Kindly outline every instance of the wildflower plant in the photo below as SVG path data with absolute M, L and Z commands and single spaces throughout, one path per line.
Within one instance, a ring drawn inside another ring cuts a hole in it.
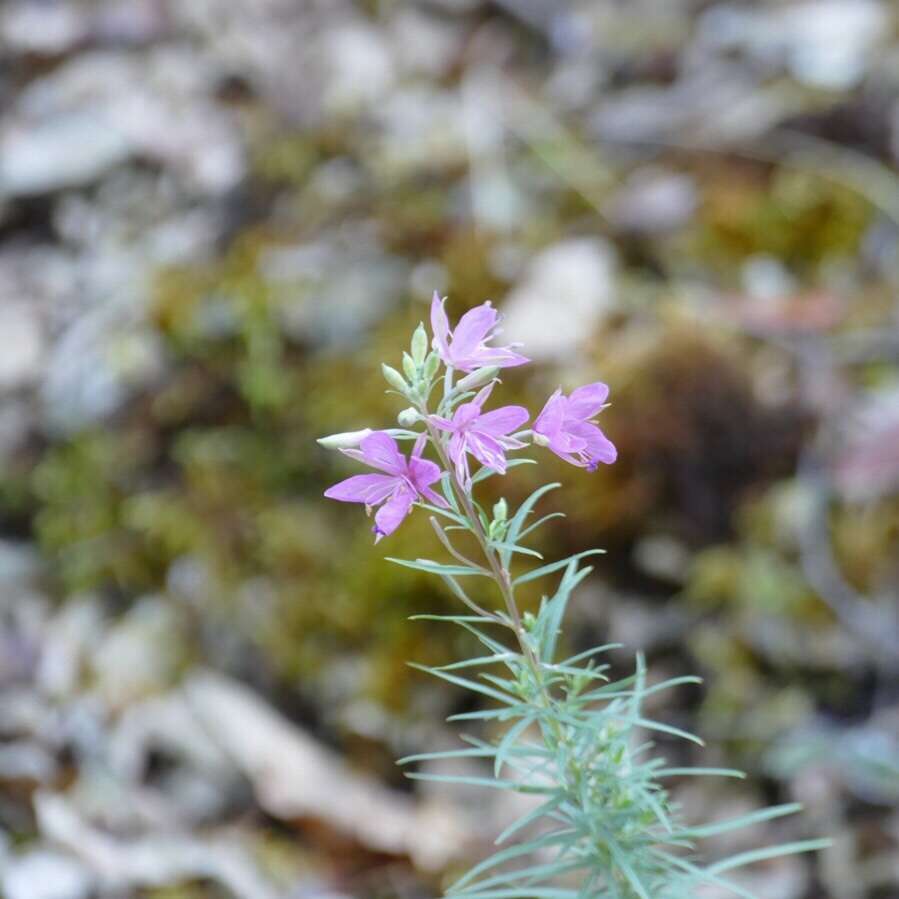
M 534 798 L 534 806 L 496 838 L 497 851 L 458 879 L 445 894 L 456 899 L 692 899 L 700 885 L 711 884 L 744 898 L 755 894 L 726 878 L 729 871 L 753 862 L 824 847 L 827 841 L 811 840 L 749 851 L 709 863 L 698 852 L 699 839 L 794 813 L 800 806 L 788 803 L 704 826 L 685 824 L 666 786 L 670 778 L 686 776 L 745 777 L 731 769 L 673 767 L 653 751 L 653 732 L 702 743 L 697 737 L 674 726 L 647 718 L 642 709 L 647 696 L 699 679 L 687 676 L 649 685 L 644 658 L 638 654 L 633 675 L 612 681 L 603 655 L 618 646 L 606 645 L 560 659 L 559 640 L 566 608 L 574 590 L 593 570 L 584 560 L 603 551 L 592 549 L 549 563 L 525 541 L 561 512 L 535 517 L 539 500 L 560 484 L 541 485 L 513 512 L 503 498 L 488 512 L 476 498 L 480 483 L 533 459 L 507 454 L 542 446 L 589 472 L 616 460 L 616 449 L 595 421 L 609 397 L 607 385 L 598 382 L 551 395 L 530 430 L 528 409 L 514 405 L 488 408 L 501 368 L 528 363 L 516 346 L 490 347 L 500 319 L 488 302 L 466 313 L 452 330 L 442 300 L 435 294 L 431 308 L 432 340 L 420 324 L 402 361 L 402 373 L 384 364 L 383 373 L 392 391 L 412 405 L 399 414 L 399 428 L 334 435 L 319 441 L 378 471 L 347 478 L 324 493 L 328 498 L 376 507 L 373 530 L 376 542 L 390 535 L 416 507 L 424 510 L 447 556 L 445 560 L 388 558 L 391 562 L 440 577 L 465 608 L 462 615 L 416 617 L 443 620 L 471 632 L 486 650 L 480 656 L 425 671 L 490 702 L 486 708 L 456 715 L 449 720 L 491 722 L 500 733 L 493 741 L 465 735 L 463 747 L 402 758 L 401 764 L 484 759 L 484 774 L 477 776 L 411 772 L 407 776 L 526 794 Z M 515 589 L 532 580 L 556 578 L 535 614 L 521 614 Z M 463 584 L 478 577 L 495 584 L 496 608 L 486 608 L 471 597 Z M 474 560 L 457 548 L 456 532 L 470 533 L 480 554 Z M 405 440 L 414 444 L 408 458 L 398 447 Z M 534 560 L 531 569 L 519 571 L 521 560 Z

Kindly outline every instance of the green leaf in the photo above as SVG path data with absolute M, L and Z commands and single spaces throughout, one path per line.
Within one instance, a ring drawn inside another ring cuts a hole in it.
M 819 839 L 815 840 L 799 841 L 782 845 L 763 848 L 749 851 L 735 855 L 709 866 L 707 870 L 710 874 L 715 874 L 753 863 L 787 855 L 818 851 L 829 848 L 832 844 L 831 839 Z
M 482 570 L 462 565 L 447 565 L 425 559 L 405 560 L 392 557 L 386 557 L 386 561 L 415 570 L 443 576 L 488 576 Z
M 535 557 L 539 559 L 543 559 L 543 555 L 535 550 L 518 545 L 506 542 L 491 541 L 490 546 L 495 549 L 501 551 L 506 551 L 511 554 L 518 553 Z
M 532 884 L 537 881 L 554 879 L 584 868 L 584 862 L 580 860 L 567 861 L 560 858 L 550 862 L 533 865 L 529 867 L 501 873 L 473 884 L 466 895 L 473 896 L 485 896 L 486 889 L 518 884 L 519 891 L 516 895 L 522 897 L 535 895 Z
M 745 815 L 719 822 L 703 826 L 697 826 L 686 828 L 683 832 L 685 836 L 699 838 L 713 836 L 752 825 L 758 823 L 797 813 L 803 808 L 800 803 L 789 803 L 764 809 Z
M 568 562 L 565 573 L 554 597 L 542 604 L 538 618 L 536 632 L 540 659 L 550 663 L 555 655 L 556 646 L 567 604 L 573 590 L 593 569 L 588 566 L 579 573 L 577 569 L 578 560 L 574 558 Z
M 510 521 L 507 533 L 507 540 L 513 543 L 517 542 L 526 518 L 542 496 L 548 492 L 561 486 L 557 481 L 543 486 L 534 491 L 520 506 Z M 511 558 L 511 554 L 504 550 L 500 555 L 503 566 L 508 568 Z
M 449 759 L 473 757 L 487 758 L 492 757 L 493 753 L 491 748 L 462 748 L 451 750 L 415 754 L 403 757 L 396 762 L 397 765 L 405 765 L 413 762 L 430 761 Z
M 447 891 L 447 896 L 457 896 L 461 888 L 475 880 L 480 874 L 493 868 L 517 858 L 535 853 L 553 846 L 569 844 L 580 835 L 576 831 L 571 829 L 557 830 L 526 842 L 517 844 L 499 851 L 477 864 L 451 885 Z
M 532 811 L 518 819 L 506 828 L 495 840 L 495 844 L 499 845 L 503 843 L 520 830 L 555 811 L 566 799 L 565 793 L 560 791 L 555 795 Z
M 445 498 L 455 512 L 459 515 L 460 519 L 465 520 L 465 516 L 463 515 L 458 503 L 452 484 L 450 473 L 446 472 L 441 477 L 440 482 L 441 490 Z
M 492 698 L 506 705 L 519 704 L 519 699 L 474 681 L 454 675 L 444 671 L 413 663 L 408 663 L 410 667 L 427 673 L 446 681 Z
M 676 736 L 701 746 L 705 745 L 704 741 L 696 735 L 676 727 L 640 717 L 636 717 L 629 720 L 631 724 L 651 730 Z
M 537 529 L 550 520 L 558 518 L 565 518 L 566 514 L 562 512 L 554 512 L 543 516 L 539 519 L 520 532 L 519 539 L 522 539 Z
M 483 616 L 473 615 L 445 615 L 420 613 L 414 615 L 408 616 L 408 621 L 417 621 L 421 620 L 432 621 L 437 621 L 460 624 L 477 622 L 489 624 L 498 624 L 495 620 Z
M 704 776 L 716 776 L 733 778 L 745 780 L 747 776 L 745 772 L 736 769 L 703 767 L 672 768 L 659 768 L 654 771 L 655 777 Z
M 663 863 L 686 872 L 690 875 L 689 884 L 684 886 L 684 895 L 691 895 L 696 884 L 701 883 L 708 883 L 723 887 L 742 899 L 758 899 L 757 895 L 714 875 L 700 868 L 683 858 L 670 855 L 656 848 L 651 848 L 650 853 L 660 859 Z M 691 892 L 687 894 L 686 889 L 690 886 Z
M 504 653 L 510 651 L 502 643 L 487 636 L 467 621 L 460 618 L 456 623 L 476 637 L 482 644 L 495 653 Z M 523 662 L 522 656 L 518 653 L 513 653 L 514 658 Z
M 521 704 L 517 707 L 479 710 L 471 712 L 458 713 L 451 715 L 446 718 L 447 722 L 478 720 L 507 720 L 510 718 L 529 713 L 531 707 L 526 704 Z
M 517 781 L 505 780 L 488 777 L 432 774 L 427 772 L 405 772 L 404 776 L 408 779 L 473 786 L 480 786 L 488 788 L 525 794 L 542 794 L 552 791 L 552 787 L 525 784 Z
M 501 663 L 507 663 L 514 658 L 521 658 L 516 654 L 510 651 L 487 656 L 477 657 L 460 661 L 442 666 L 437 666 L 432 670 L 439 671 L 447 671 L 461 669 L 469 667 Z
M 422 508 L 427 510 L 433 514 L 437 514 L 452 521 L 456 522 L 454 527 L 458 529 L 471 530 L 462 517 L 446 509 L 428 503 L 420 502 L 416 504 Z
M 509 728 L 496 748 L 494 758 L 494 776 L 499 777 L 503 765 L 515 742 L 536 719 L 532 716 L 525 716 Z
M 608 840 L 608 848 L 616 864 L 622 872 L 637 894 L 642 899 L 650 899 L 652 898 L 635 871 L 629 862 L 627 856 L 621 849 L 614 840 Z
M 604 554 L 606 550 L 596 549 L 591 549 L 541 567 L 526 573 L 517 578 L 513 582 L 514 586 L 518 586 L 566 567 L 571 561 L 576 560 L 592 555 Z
M 595 655 L 606 652 L 623 648 L 623 644 L 617 643 L 609 643 L 586 650 L 564 660 L 561 664 L 568 666 L 572 666 L 576 663 Z
M 459 899 L 526 899 L 565 899 L 577 899 L 579 894 L 575 890 L 551 887 L 528 887 L 524 890 L 517 888 L 456 893 L 450 894 Z

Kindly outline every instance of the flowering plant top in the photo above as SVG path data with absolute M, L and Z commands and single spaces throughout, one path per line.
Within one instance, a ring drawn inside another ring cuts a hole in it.
M 445 472 L 421 455 L 429 443 L 462 490 L 470 491 L 473 481 L 469 457 L 491 472 L 503 475 L 507 472 L 507 452 L 524 449 L 533 444 L 545 446 L 570 463 L 594 471 L 600 463 L 614 463 L 618 453 L 598 426 L 593 418 L 603 410 L 610 389 L 601 381 L 578 388 L 567 398 L 558 390 L 548 399 L 532 430 L 520 430 L 532 417 L 526 408 L 514 404 L 484 411 L 502 367 L 520 366 L 530 361 L 510 346 L 494 347 L 489 344 L 499 333 L 500 316 L 489 301 L 465 313 L 451 330 L 443 299 L 435 293 L 431 305 L 432 351 L 428 354 L 428 340 L 423 324 L 414 333 L 409 353 L 404 355 L 404 375 L 384 365 L 384 375 L 393 388 L 414 405 L 400 415 L 401 424 L 423 427 L 417 432 L 395 429 L 373 433 L 370 429 L 324 438 L 321 442 L 385 473 L 353 476 L 326 490 L 325 496 L 339 501 L 363 504 L 369 512 L 379 506 L 373 528 L 376 542 L 394 532 L 416 503 L 448 508 L 448 503 L 430 488 Z M 444 397 L 435 413 L 429 410 L 428 402 L 443 363 Z M 416 439 L 408 461 L 400 452 L 395 439 Z M 452 381 L 456 370 L 469 373 L 456 384 Z M 471 389 L 483 385 L 475 395 Z
M 540 801 L 495 840 L 500 848 L 454 883 L 446 895 L 466 899 L 693 899 L 702 884 L 749 899 L 755 894 L 724 876 L 734 867 L 782 855 L 822 848 L 828 841 L 806 840 L 749 851 L 706 864 L 694 851 L 696 839 L 796 812 L 796 804 L 781 805 L 699 827 L 684 825 L 664 783 L 670 778 L 709 775 L 742 777 L 741 772 L 725 769 L 671 767 L 652 751 L 651 735 L 656 731 L 702 744 L 700 739 L 670 724 L 648 719 L 642 709 L 646 695 L 699 680 L 688 675 L 648 686 L 646 666 L 638 653 L 635 674 L 613 682 L 606 674 L 611 665 L 597 663 L 611 644 L 559 659 L 563 617 L 575 587 L 593 570 L 581 561 L 603 551 L 589 550 L 549 563 L 523 540 L 561 512 L 530 520 L 540 498 L 559 484 L 539 486 L 513 513 L 502 498 L 488 516 L 474 495 L 479 482 L 532 459 L 513 455 L 534 446 L 546 448 L 569 463 L 590 472 L 617 459 L 617 450 L 596 421 L 607 404 L 609 388 L 599 381 L 550 396 L 530 428 L 531 412 L 519 405 L 489 407 L 501 369 L 529 362 L 514 345 L 494 346 L 501 318 L 488 302 L 469 311 L 451 329 L 443 300 L 435 294 L 431 307 L 432 337 L 420 324 L 402 361 L 402 372 L 383 364 L 382 371 L 390 389 L 410 405 L 398 415 L 398 427 L 336 434 L 319 441 L 376 471 L 352 476 L 326 490 L 327 498 L 363 505 L 374 517 L 375 543 L 393 533 L 416 506 L 428 511 L 433 529 L 450 560 L 388 559 L 394 563 L 438 576 L 466 608 L 466 614 L 441 617 L 471 632 L 489 653 L 429 671 L 432 675 L 477 694 L 492 705 L 453 718 L 495 726 L 492 739 L 466 734 L 464 748 L 418 753 L 400 762 L 421 767 L 450 758 L 489 762 L 483 775 L 448 775 L 417 768 L 407 776 L 529 794 Z M 519 584 L 558 575 L 556 590 L 544 596 L 536 614 L 520 612 L 515 593 Z M 478 603 L 462 585 L 466 578 L 484 578 L 493 584 L 494 609 Z M 477 545 L 480 557 L 471 560 L 452 541 L 457 531 L 468 531 Z M 511 560 L 517 556 L 540 559 L 538 566 L 513 577 Z M 408 457 L 400 450 L 398 441 L 414 442 Z M 463 676 L 471 669 L 486 669 L 474 677 Z M 512 646 L 501 637 L 512 632 Z M 440 400 L 431 399 L 441 384 Z

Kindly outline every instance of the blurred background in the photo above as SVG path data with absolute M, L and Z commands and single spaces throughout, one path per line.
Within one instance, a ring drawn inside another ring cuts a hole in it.
M 550 391 L 602 378 L 613 391 L 603 422 L 621 461 L 591 476 L 549 456 L 497 483 L 514 503 L 546 479 L 564 483 L 543 505 L 570 515 L 546 531 L 540 548 L 555 555 L 600 545 L 609 549 L 573 603 L 565 638 L 570 649 L 619 640 L 616 669 L 627 674 L 636 649 L 646 650 L 654 678 L 698 672 L 706 683 L 660 699 L 652 714 L 705 736 L 706 751 L 662 742 L 669 761 L 746 767 L 749 780 L 675 783 L 686 817 L 724 817 L 773 801 L 803 801 L 807 812 L 710 845 L 710 853 L 829 834 L 834 847 L 814 858 L 774 860 L 741 880 L 766 899 L 897 899 L 899 883 L 899 8 L 888 0 L 618 0 L 379 0 L 3 0 L 0 18 L 0 888 L 6 899 L 427 898 L 482 854 L 518 807 L 490 796 L 410 784 L 394 765 L 398 755 L 453 746 L 457 731 L 442 720 L 472 701 L 405 665 L 454 661 L 474 649 L 461 635 L 408 615 L 456 608 L 434 580 L 383 563 L 382 556 L 438 552 L 422 515 L 375 549 L 361 510 L 322 500 L 322 489 L 354 468 L 313 443 L 323 433 L 392 424 L 397 410 L 376 370 L 381 359 L 396 363 L 434 288 L 449 296 L 452 316 L 490 298 L 505 311 L 505 338 L 524 341 L 538 365 L 508 373 L 505 397 L 537 411 Z

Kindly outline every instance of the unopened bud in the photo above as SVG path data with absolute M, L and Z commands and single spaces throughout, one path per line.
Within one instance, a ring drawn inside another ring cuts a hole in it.
M 382 363 L 382 372 L 385 379 L 392 387 L 404 394 L 408 392 L 409 386 L 398 371 L 387 365 Z
M 534 431 L 532 439 L 535 444 L 544 447 L 549 446 L 550 442 L 548 438 L 538 432 Z
M 323 437 L 317 439 L 317 442 L 326 449 L 347 449 L 356 447 L 368 436 L 374 432 L 369 428 L 356 431 L 338 433 Z
M 404 352 L 403 355 L 403 370 L 407 378 L 412 382 L 417 381 L 418 369 L 416 364 L 408 353 Z
M 463 392 L 477 388 L 493 380 L 499 372 L 499 367 L 491 366 L 474 371 L 468 374 L 457 383 L 456 387 L 459 392 Z
M 424 362 L 428 352 L 428 338 L 427 333 L 422 323 L 420 323 L 413 334 L 411 342 L 411 357 L 418 366 Z
M 397 421 L 403 427 L 409 428 L 415 425 L 419 421 L 421 417 L 419 413 L 415 408 L 411 407 L 403 410 L 398 414 Z
M 440 365 L 440 356 L 435 352 L 431 352 L 427 357 L 424 363 L 424 375 L 426 380 L 430 381 L 436 374 Z
M 493 507 L 493 512 L 494 520 L 504 522 L 507 518 L 508 510 L 508 506 L 505 498 L 501 498 Z

